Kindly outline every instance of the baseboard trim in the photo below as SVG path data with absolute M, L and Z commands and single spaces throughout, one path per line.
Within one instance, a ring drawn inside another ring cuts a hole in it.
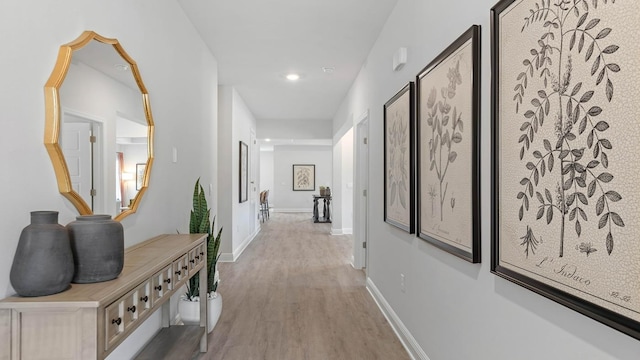
M 304 208 L 272 208 L 271 211 L 275 213 L 312 213 L 312 209 Z
M 331 231 L 331 235 L 352 235 L 353 233 L 352 229 L 351 228 L 347 228 L 337 229 L 332 228 Z
M 258 227 L 255 231 L 242 242 L 240 246 L 231 253 L 221 253 L 218 262 L 235 262 L 241 255 L 244 251 L 255 238 L 262 228 Z
M 370 278 L 367 276 L 366 285 L 367 289 L 378 306 L 389 323 L 411 358 L 414 360 L 429 360 L 429 358 L 403 323 Z

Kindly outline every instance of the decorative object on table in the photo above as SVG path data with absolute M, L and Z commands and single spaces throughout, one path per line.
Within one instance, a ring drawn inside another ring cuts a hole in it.
M 315 191 L 315 165 L 309 164 L 293 164 L 293 191 Z
M 384 119 L 384 221 L 410 233 L 414 233 L 414 202 L 415 194 L 414 167 L 414 133 L 415 125 L 414 102 L 414 83 L 410 82 L 383 105 Z
M 61 292 L 68 289 L 73 275 L 73 256 L 70 245 L 68 233 L 64 226 L 58 224 L 58 211 L 32 211 L 31 216 L 31 223 L 22 230 L 10 272 L 11 285 L 19 295 L 28 297 L 49 295 Z
M 480 119 L 480 26 L 474 24 L 417 75 L 418 125 L 418 236 L 440 248 L 473 263 L 480 263 L 480 196 L 479 189 L 480 179 L 478 170 L 480 155 L 479 133 Z
M 325 196 L 331 196 L 331 190 L 329 186 L 328 185 L 325 189 Z
M 319 192 L 320 196 L 325 196 L 326 188 L 325 186 L 319 186 Z
M 248 201 L 248 145 L 240 140 L 239 145 L 239 202 L 242 203 Z
M 563 2 L 502 0 L 492 8 L 492 190 L 492 272 L 640 340 L 640 247 L 640 220 L 637 209 L 639 198 L 637 175 L 640 171 L 640 161 L 635 155 L 638 145 L 634 136 L 640 129 L 636 116 L 640 111 L 637 95 L 640 73 L 637 68 L 640 49 L 633 32 L 640 16 L 640 4 L 636 1 L 579 1 Z
M 208 317 L 207 322 L 208 332 L 211 332 L 215 326 L 221 314 L 222 308 L 222 296 L 216 291 L 219 281 L 219 273 L 217 267 L 217 262 L 219 258 L 219 251 L 221 240 L 222 227 L 214 238 L 215 217 L 210 221 L 210 210 L 208 206 L 204 190 L 200 184 L 198 179 L 195 184 L 193 196 L 193 208 L 190 214 L 190 222 L 189 229 L 191 234 L 208 234 L 207 241 L 207 263 Z M 187 292 L 181 299 L 178 305 L 181 318 L 184 323 L 188 325 L 198 325 L 200 317 L 199 293 L 200 289 L 199 274 L 197 274 L 190 279 L 187 285 Z
M 124 261 L 124 234 L 122 224 L 112 219 L 110 215 L 97 214 L 99 215 L 85 215 L 77 216 L 75 221 L 70 222 L 66 227 L 68 231 L 74 258 L 75 270 L 72 282 L 77 283 L 95 283 L 115 279 L 122 272 Z

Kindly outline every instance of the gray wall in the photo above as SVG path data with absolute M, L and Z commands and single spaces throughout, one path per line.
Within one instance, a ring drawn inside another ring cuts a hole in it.
M 402 324 L 415 340 L 415 344 L 432 360 L 467 359 L 598 359 L 639 359 L 640 342 L 609 327 L 490 273 L 490 163 L 490 10 L 496 0 L 400 0 L 375 44 L 362 70 L 334 119 L 334 131 L 338 136 L 349 128 L 353 118 L 370 110 L 370 194 L 381 194 L 383 187 L 383 156 L 382 105 L 408 82 L 414 80 L 416 74 L 472 24 L 482 25 L 481 150 L 481 206 L 482 264 L 470 264 L 383 222 L 383 196 L 371 196 L 369 210 L 369 253 L 368 276 Z M 408 47 L 408 62 L 400 72 L 392 72 L 392 56 L 399 47 Z M 400 274 L 405 274 L 406 292 L 400 291 Z

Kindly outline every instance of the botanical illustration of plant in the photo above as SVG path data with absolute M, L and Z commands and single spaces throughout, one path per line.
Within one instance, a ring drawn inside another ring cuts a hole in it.
M 390 187 L 390 206 L 394 204 L 397 198 L 402 208 L 407 209 L 408 177 L 407 159 L 408 141 L 407 131 L 408 125 L 408 121 L 400 111 L 395 111 L 392 116 L 391 126 L 389 127 L 387 136 L 388 140 L 389 161 L 388 176 Z
M 523 60 L 524 69 L 517 77 L 514 98 L 517 112 L 523 108 L 525 120 L 520 127 L 520 159 L 526 168 L 527 175 L 520 180 L 522 189 L 516 196 L 520 200 L 519 221 L 523 220 L 524 212 L 530 210 L 530 200 L 535 196 L 538 202 L 536 220 L 545 217 L 547 225 L 556 219 L 560 222 L 559 257 L 563 257 L 567 224 L 573 222 L 574 231 L 579 238 L 584 224 L 589 224 L 589 207 L 593 208 L 599 229 L 606 228 L 605 246 L 609 255 L 613 252 L 615 226 L 624 227 L 623 219 L 613 208 L 623 197 L 609 186 L 615 176 L 609 172 L 609 152 L 614 146 L 605 136 L 612 119 L 600 120 L 603 109 L 593 98 L 597 91 L 602 91 L 610 103 L 614 94 L 613 78 L 622 68 L 613 61 L 620 46 L 609 43 L 606 38 L 614 30 L 601 24 L 601 19 L 596 17 L 599 0 L 540 0 L 524 20 L 521 33 L 538 31 L 540 35 L 535 48 L 530 48 L 530 55 Z M 526 255 L 535 250 L 538 244 L 531 228 L 527 225 L 527 233 L 522 237 Z M 588 255 L 596 251 L 592 244 L 584 242 L 575 249 Z M 544 126 L 554 128 L 543 135 L 538 134 Z M 574 73 L 584 73 L 582 66 L 592 75 L 579 77 Z M 547 180 L 544 186 L 540 179 L 547 175 Z
M 304 188 L 309 187 L 310 185 L 311 170 L 306 167 L 302 167 L 298 169 L 297 178 L 297 187 Z
M 435 186 L 433 185 L 429 185 L 429 190 L 428 194 L 431 202 L 431 217 L 434 217 L 435 215 L 434 209 L 435 207 L 435 198 L 437 197 L 438 193 Z
M 453 99 L 456 95 L 456 86 L 462 84 L 462 78 L 459 71 L 460 65 L 460 60 L 457 60 L 456 66 L 449 68 L 447 76 L 449 83 L 447 87 L 442 87 L 440 93 L 440 99 L 438 99 L 438 92 L 434 86 L 431 90 L 427 100 L 426 118 L 428 126 L 432 129 L 431 137 L 429 141 L 429 153 L 430 167 L 429 171 L 434 171 L 439 182 L 440 208 L 440 220 L 442 221 L 444 216 L 443 205 L 447 196 L 448 182 L 446 178 L 448 168 L 457 158 L 457 152 L 452 150 L 456 143 L 460 143 L 462 139 L 463 124 L 462 119 L 462 112 L 458 112 L 456 107 L 452 107 L 449 101 Z M 450 129 L 446 127 L 450 124 Z

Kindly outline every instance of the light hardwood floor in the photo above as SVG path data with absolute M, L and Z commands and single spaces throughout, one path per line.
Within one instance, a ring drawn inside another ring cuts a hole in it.
M 263 229 L 235 263 L 221 263 L 219 267 L 221 278 L 219 290 L 223 297 L 223 310 L 220 320 L 209 337 L 209 351 L 198 359 L 231 360 L 275 359 L 280 360 L 370 359 L 401 360 L 410 358 L 365 287 L 365 273 L 350 267 L 351 238 L 347 236 L 330 236 L 330 224 L 313 224 L 310 214 L 291 214 L 277 213 L 261 225 Z

